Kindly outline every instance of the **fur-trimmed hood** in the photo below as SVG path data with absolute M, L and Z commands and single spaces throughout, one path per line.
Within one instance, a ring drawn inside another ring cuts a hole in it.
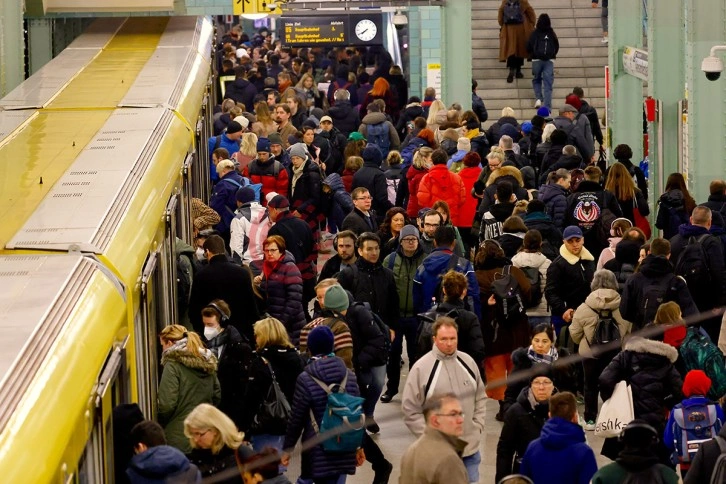
M 631 351 L 637 353 L 647 353 L 667 357 L 671 363 L 675 363 L 678 358 L 678 351 L 673 347 L 665 343 L 659 341 L 651 340 L 638 336 L 632 336 L 627 339 L 624 345 L 624 351 Z
M 495 183 L 499 177 L 509 176 L 515 179 L 518 184 L 518 187 L 516 186 L 513 188 L 524 187 L 523 180 L 521 173 L 519 169 L 513 166 L 502 166 L 496 170 L 492 172 L 487 181 L 486 185 L 489 186 Z
M 162 353 L 161 364 L 164 365 L 171 361 L 176 362 L 191 369 L 197 370 L 209 374 L 214 374 L 217 370 L 217 359 L 209 350 L 204 349 L 201 357 L 193 354 L 185 348 L 170 348 Z
M 583 260 L 594 261 L 594 256 L 583 246 L 579 257 L 575 255 L 568 251 L 565 244 L 560 246 L 559 253 L 568 263 L 572 265 L 576 264 L 579 260 Z

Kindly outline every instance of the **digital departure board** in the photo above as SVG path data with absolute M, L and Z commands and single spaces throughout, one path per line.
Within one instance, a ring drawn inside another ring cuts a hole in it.
M 293 46 L 331 46 L 354 45 L 382 45 L 382 14 L 366 14 L 364 15 L 343 15 L 334 17 L 306 16 L 281 18 L 283 44 Z

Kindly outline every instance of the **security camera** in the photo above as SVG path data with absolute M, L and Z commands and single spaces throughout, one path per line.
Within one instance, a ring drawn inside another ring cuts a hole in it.
M 393 15 L 392 20 L 392 22 L 396 29 L 400 30 L 404 28 L 408 23 L 408 19 L 407 16 L 399 11 L 398 11 Z
M 712 56 L 705 57 L 702 62 L 701 69 L 705 73 L 706 77 L 709 81 L 715 81 L 719 79 L 724 68 L 722 60 L 718 57 L 711 55 Z

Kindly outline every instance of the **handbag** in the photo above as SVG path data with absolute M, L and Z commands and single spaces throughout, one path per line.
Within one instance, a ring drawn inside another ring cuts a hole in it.
M 273 369 L 269 362 L 262 356 L 262 360 L 270 370 L 272 381 L 265 398 L 262 404 L 253 419 L 252 426 L 252 430 L 257 433 L 277 435 L 285 435 L 287 423 L 291 415 L 291 407 L 285 395 L 281 390 Z
M 614 391 L 610 398 L 604 402 L 597 417 L 595 432 L 595 436 L 606 438 L 619 436 L 624 429 L 626 425 L 634 419 L 633 400 L 631 387 L 624 379 L 616 384 Z
M 635 226 L 641 229 L 644 233 L 647 241 L 651 236 L 651 227 L 649 222 L 640 212 L 635 195 L 634 194 L 633 203 L 633 215 Z

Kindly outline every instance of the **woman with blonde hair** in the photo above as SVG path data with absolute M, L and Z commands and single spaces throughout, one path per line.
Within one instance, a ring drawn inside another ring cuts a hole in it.
M 634 209 L 637 208 L 643 217 L 647 217 L 650 213 L 647 201 L 641 190 L 636 187 L 632 176 L 623 164 L 616 162 L 609 168 L 605 185 L 605 190 L 613 194 L 617 200 L 623 213 L 623 217 L 629 219 L 635 226 Z
M 252 160 L 256 159 L 257 155 L 257 146 L 258 136 L 253 132 L 247 132 L 242 135 L 240 148 L 239 152 L 235 155 L 239 165 L 238 171 L 242 173 Z
M 161 362 L 163 369 L 158 391 L 158 421 L 164 428 L 168 444 L 186 453 L 192 449 L 184 434 L 184 419 L 198 404 L 211 403 L 217 406 L 221 401 L 221 389 L 216 375 L 217 369 L 217 361 L 211 351 L 205 348 L 200 336 L 180 325 L 169 325 L 160 332 L 159 337 L 162 350 Z
M 263 403 L 267 402 L 271 396 L 274 396 L 273 381 L 277 383 L 288 403 L 292 403 L 297 378 L 304 368 L 304 363 L 296 348 L 291 343 L 285 326 L 277 319 L 269 317 L 255 323 L 254 330 L 256 345 L 256 355 L 250 366 L 250 377 L 244 404 L 244 423 L 242 428 L 251 436 L 252 445 L 257 452 L 266 447 L 272 447 L 281 452 L 286 428 L 285 422 L 269 418 L 265 411 L 266 407 Z
M 417 196 L 420 183 L 423 178 L 428 172 L 430 167 L 432 166 L 431 157 L 433 149 L 429 147 L 421 147 L 414 153 L 412 164 L 406 174 L 406 180 L 408 188 L 408 202 L 406 207 L 409 218 L 414 219 L 418 218 L 418 212 L 421 207 L 419 206 Z
M 427 126 L 431 131 L 435 133 L 440 125 L 445 123 L 447 119 L 446 116 L 446 107 L 444 103 L 440 100 L 436 99 L 431 104 L 426 122 L 427 122 Z
M 309 108 L 315 106 L 322 107 L 322 99 L 319 91 L 315 85 L 315 80 L 310 74 L 305 73 L 301 77 L 295 88 L 304 93 L 306 101 L 306 106 Z
M 239 432 L 233 421 L 221 411 L 211 405 L 205 403 L 197 406 L 187 417 L 184 421 L 184 434 L 188 439 L 192 451 L 187 454 L 189 461 L 198 467 L 204 480 L 221 473 L 226 478 L 213 479 L 218 483 L 233 484 L 244 483 L 239 473 L 230 471 L 237 468 L 235 452 L 243 443 L 245 433 Z
M 265 101 L 259 101 L 254 107 L 257 121 L 252 124 L 252 131 L 260 138 L 268 138 L 270 133 L 277 133 L 277 124 L 272 117 L 268 106 Z

